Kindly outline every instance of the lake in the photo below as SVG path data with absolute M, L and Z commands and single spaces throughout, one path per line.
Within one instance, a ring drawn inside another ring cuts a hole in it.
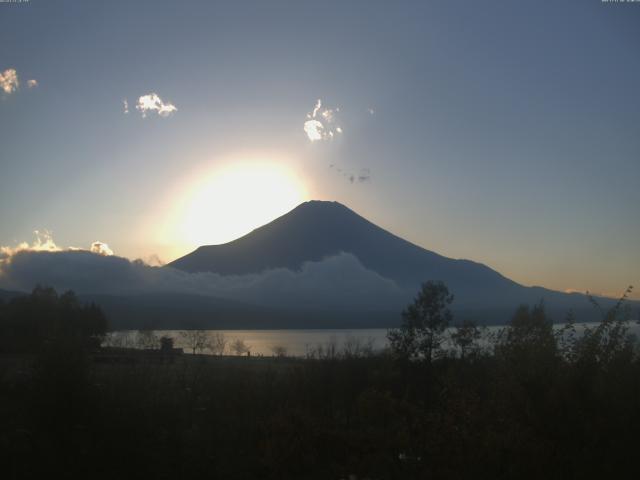
M 273 356 L 275 347 L 281 347 L 285 349 L 287 355 L 301 357 L 305 356 L 320 346 L 324 348 L 335 346 L 339 352 L 346 347 L 369 346 L 374 350 L 382 350 L 389 344 L 386 337 L 387 329 L 289 329 L 287 330 L 208 330 L 210 335 L 217 333 L 223 334 L 227 342 L 227 354 L 231 354 L 229 345 L 236 340 L 241 339 L 249 349 L 252 355 Z M 135 347 L 139 345 L 136 340 L 138 335 L 137 331 L 122 331 L 114 333 L 114 343 L 120 346 Z M 190 352 L 179 330 L 159 330 L 154 332 L 158 337 L 168 336 L 173 338 L 176 347 L 184 348 L 186 352 Z M 485 328 L 481 342 L 486 344 L 490 336 L 498 333 L 502 326 L 490 326 Z M 576 330 L 578 334 L 587 326 L 594 327 L 596 323 L 576 324 Z M 629 332 L 639 335 L 640 327 L 635 323 L 630 323 Z M 562 324 L 556 324 L 554 328 L 561 328 Z

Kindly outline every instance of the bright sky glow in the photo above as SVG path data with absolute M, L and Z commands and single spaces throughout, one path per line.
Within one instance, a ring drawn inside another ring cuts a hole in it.
M 307 199 L 304 185 L 292 172 L 276 163 L 254 163 L 249 162 L 234 164 L 213 172 L 190 188 L 182 202 L 182 212 L 178 212 L 176 220 L 169 233 L 181 239 L 181 243 L 187 244 L 194 248 L 201 245 L 219 244 L 229 242 L 282 215 Z

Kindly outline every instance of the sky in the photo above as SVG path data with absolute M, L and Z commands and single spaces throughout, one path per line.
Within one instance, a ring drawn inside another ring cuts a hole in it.
M 0 245 L 12 247 L 34 240 L 34 231 L 49 232 L 57 245 L 102 249 L 133 259 L 167 263 L 201 245 L 227 242 L 311 199 L 337 200 L 380 226 L 427 249 L 449 256 L 482 262 L 521 284 L 616 295 L 633 283 L 640 299 L 640 54 L 640 2 L 567 1 L 273 1 L 32 1 L 0 4 Z

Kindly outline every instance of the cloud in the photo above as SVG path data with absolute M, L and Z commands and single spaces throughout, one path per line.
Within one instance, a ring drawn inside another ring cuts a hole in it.
M 564 293 L 571 294 L 577 293 L 578 294 L 583 294 L 586 292 L 578 289 L 568 288 L 564 290 Z
M 328 168 L 332 169 L 353 184 L 356 183 L 365 183 L 371 181 L 371 176 L 370 169 L 366 168 L 362 168 L 358 173 L 348 170 L 346 170 L 332 163 Z
M 321 99 L 318 99 L 313 110 L 311 114 L 311 118 L 315 118 L 322 105 Z M 309 114 L 308 115 L 309 117 Z
M 370 170 L 367 168 L 364 169 L 361 169 L 360 172 L 357 177 L 357 181 L 360 183 L 367 182 L 371 180 Z
M 304 123 L 304 130 L 308 137 L 310 141 L 323 140 L 323 133 L 324 128 L 321 122 L 314 120 L 309 120 Z
M 123 108 L 124 114 L 128 114 L 129 112 L 129 108 L 128 101 L 127 99 L 123 99 Z
M 331 139 L 337 134 L 343 133 L 342 128 L 337 123 L 337 115 L 341 109 L 323 108 L 321 99 L 318 99 L 312 111 L 306 115 L 307 120 L 304 123 L 303 128 L 307 136 L 310 141 L 327 140 Z
M 115 254 L 107 244 L 99 241 L 93 242 L 88 250 L 75 247 L 70 247 L 64 248 L 57 245 L 54 240 L 51 232 L 47 230 L 34 230 L 35 239 L 31 244 L 27 242 L 22 242 L 13 247 L 7 246 L 0 246 L 0 268 L 2 264 L 10 261 L 11 257 L 23 252 L 39 252 L 88 251 L 99 255 L 108 256 Z
M 156 112 L 161 117 L 167 117 L 177 111 L 177 107 L 169 102 L 166 103 L 154 92 L 141 96 L 140 96 L 136 105 L 136 109 L 141 112 L 143 118 L 145 118 L 149 112 Z
M 156 267 L 164 266 L 166 263 L 156 254 L 152 254 L 150 255 L 149 255 L 143 259 L 141 259 L 146 265 Z
M 0 246 L 0 263 L 4 260 L 19 252 L 26 251 L 47 251 L 51 252 L 63 250 L 55 244 L 51 233 L 47 230 L 42 231 L 36 230 L 34 232 L 35 240 L 30 244 L 27 242 L 22 242 L 14 247 L 4 246 Z
M 317 261 L 304 263 L 298 271 L 280 267 L 245 275 L 222 275 L 210 272 L 190 273 L 168 267 L 155 255 L 145 260 L 131 260 L 115 255 L 106 243 L 98 241 L 92 243 L 89 249 L 63 248 L 56 244 L 48 231 L 35 231 L 35 239 L 31 244 L 24 242 L 14 247 L 0 247 L 0 289 L 30 291 L 36 284 L 51 285 L 59 291 L 71 289 L 80 294 L 136 295 L 173 293 L 198 295 L 231 300 L 257 305 L 277 307 L 305 307 L 322 308 L 331 307 L 375 309 L 395 305 L 400 308 L 411 296 L 394 282 L 364 267 L 357 257 L 349 253 L 341 253 Z
M 106 256 L 110 256 L 114 254 L 114 253 L 109 247 L 106 243 L 103 243 L 99 241 L 95 241 L 97 242 L 93 242 L 90 248 L 90 252 L 100 255 Z
M 0 73 L 0 87 L 5 93 L 10 94 L 16 91 L 19 86 L 19 82 L 17 72 L 14 68 L 10 68 Z
M 374 115 L 375 114 L 375 110 L 374 109 L 370 107 L 370 108 L 367 109 L 367 111 L 370 115 Z
M 19 89 L 20 83 L 17 71 L 13 68 L 8 68 L 4 72 L 0 72 L 0 89 L 7 94 L 11 94 L 15 92 Z M 30 79 L 25 83 L 29 89 L 36 88 L 38 85 L 38 81 L 34 79 Z
M 355 256 L 347 253 L 341 253 L 316 262 L 306 262 L 297 272 L 282 267 L 253 274 L 224 276 L 214 273 L 188 273 L 168 267 L 156 267 L 148 265 L 141 261 L 131 261 L 121 257 L 100 255 L 85 250 L 69 251 L 38 251 L 24 250 L 16 253 L 0 264 L 0 288 L 27 291 L 39 283 L 52 286 L 59 290 L 71 289 L 80 294 L 97 294 L 128 295 L 150 293 L 171 293 L 192 294 L 245 302 L 253 305 L 300 307 L 359 307 L 376 308 L 391 304 L 401 306 L 407 297 L 407 293 L 400 289 L 395 282 L 365 268 Z

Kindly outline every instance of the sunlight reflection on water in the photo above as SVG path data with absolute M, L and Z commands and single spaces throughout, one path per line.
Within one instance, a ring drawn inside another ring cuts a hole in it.
M 250 349 L 251 355 L 266 356 L 273 356 L 275 347 L 283 347 L 289 356 L 303 357 L 319 346 L 335 345 L 337 350 L 341 351 L 348 342 L 358 342 L 361 346 L 369 344 L 375 351 L 379 351 L 387 347 L 388 343 L 386 336 L 388 329 L 318 329 L 262 330 L 209 330 L 210 334 L 222 333 L 227 341 L 227 349 L 226 354 L 231 354 L 229 347 L 236 339 L 242 340 Z M 174 339 L 176 347 L 184 348 L 187 353 L 189 351 L 178 330 L 159 330 L 154 332 L 158 336 L 169 336 Z M 483 336 L 479 343 L 486 344 L 491 336 L 498 334 L 502 326 L 485 327 Z M 629 323 L 629 332 L 636 335 L 640 335 L 640 326 L 635 323 Z M 576 333 L 580 334 L 586 326 L 594 327 L 597 323 L 588 323 L 586 324 L 576 324 Z M 122 332 L 120 333 L 128 333 L 133 347 L 135 343 L 136 331 Z M 562 328 L 561 323 L 554 328 Z

